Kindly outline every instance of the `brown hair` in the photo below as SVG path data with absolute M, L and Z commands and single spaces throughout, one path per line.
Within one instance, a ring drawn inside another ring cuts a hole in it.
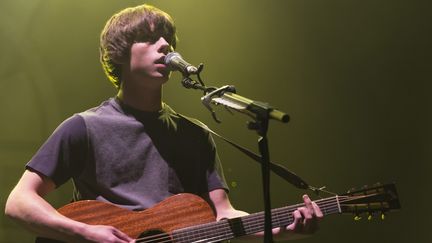
M 100 60 L 104 70 L 109 79 L 117 89 L 120 87 L 121 79 L 121 65 L 129 60 L 130 54 L 130 49 L 134 42 L 156 42 L 160 37 L 164 37 L 174 49 L 177 41 L 176 31 L 173 19 L 168 14 L 153 6 L 145 4 L 134 7 L 127 8 L 113 15 L 107 22 L 100 36 Z

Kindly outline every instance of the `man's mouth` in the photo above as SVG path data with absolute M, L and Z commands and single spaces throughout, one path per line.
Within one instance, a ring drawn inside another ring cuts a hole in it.
M 165 56 L 162 56 L 162 57 L 156 60 L 155 63 L 156 64 L 164 64 L 165 66 Z

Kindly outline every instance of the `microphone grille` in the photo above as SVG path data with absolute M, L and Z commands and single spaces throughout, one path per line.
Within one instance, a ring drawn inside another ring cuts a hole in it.
M 171 66 L 172 59 L 177 57 L 180 58 L 181 58 L 181 55 L 177 52 L 171 52 L 167 54 L 164 59 L 165 64 L 169 66 L 170 64 Z

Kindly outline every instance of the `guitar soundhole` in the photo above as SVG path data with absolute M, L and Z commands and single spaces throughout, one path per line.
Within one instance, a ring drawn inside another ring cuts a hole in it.
M 136 239 L 136 241 L 137 243 L 142 242 L 140 243 L 150 242 L 159 243 L 157 242 L 164 243 L 172 243 L 171 236 L 168 234 L 160 230 L 150 230 L 140 234 L 138 239 Z

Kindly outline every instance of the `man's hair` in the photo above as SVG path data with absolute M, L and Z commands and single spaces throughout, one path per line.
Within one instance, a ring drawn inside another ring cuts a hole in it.
M 130 50 L 132 45 L 137 42 L 156 42 L 160 37 L 164 37 L 167 42 L 175 49 L 177 40 L 175 24 L 173 20 L 168 14 L 153 6 L 145 4 L 134 7 L 127 8 L 113 15 L 107 22 L 100 36 L 100 60 L 107 76 L 117 89 L 120 87 L 121 79 L 121 65 L 129 61 L 130 55 Z

